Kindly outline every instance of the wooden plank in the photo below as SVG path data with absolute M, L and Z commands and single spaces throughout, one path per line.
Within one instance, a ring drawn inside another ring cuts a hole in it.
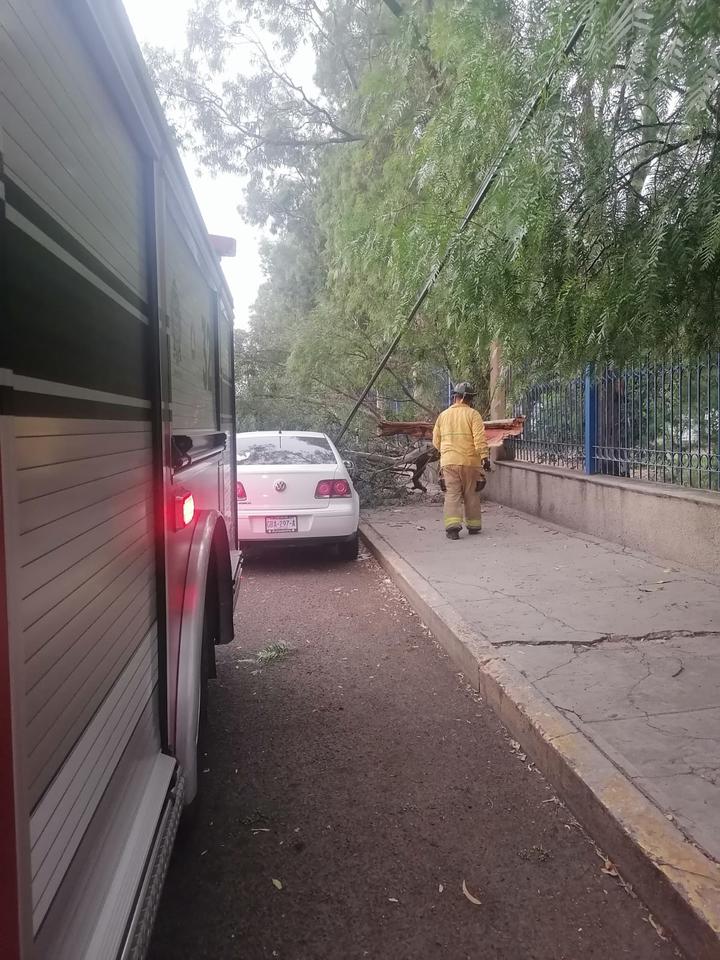
M 381 421 L 378 425 L 378 435 L 384 437 L 398 435 L 405 435 L 420 439 L 432 440 L 434 421 Z M 521 416 L 499 420 L 488 420 L 484 421 L 487 442 L 490 448 L 501 446 L 504 440 L 512 437 L 521 435 L 524 429 L 525 417 Z

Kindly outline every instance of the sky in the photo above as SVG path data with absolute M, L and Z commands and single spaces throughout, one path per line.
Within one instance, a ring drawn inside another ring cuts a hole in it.
M 246 223 L 237 212 L 237 206 L 242 197 L 242 181 L 234 175 L 212 175 L 206 171 L 199 172 L 197 163 L 192 156 L 182 156 L 184 164 L 209 233 L 235 237 L 237 244 L 236 258 L 224 258 L 222 264 L 234 301 L 236 327 L 247 327 L 249 319 L 249 311 L 263 278 L 259 254 L 260 230 Z M 159 45 L 167 49 L 180 51 L 184 45 L 186 16 L 194 0 L 123 0 L 128 15 L 139 43 Z

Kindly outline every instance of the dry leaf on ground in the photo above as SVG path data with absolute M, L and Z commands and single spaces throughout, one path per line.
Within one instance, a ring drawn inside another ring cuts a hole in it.
M 648 920 L 660 939 L 664 941 L 668 939 L 665 933 L 664 928 L 661 927 L 652 915 L 648 915 Z
M 469 892 L 465 881 L 463 878 L 462 886 L 462 890 L 465 897 L 472 903 L 476 905 L 481 905 L 481 901 Z
M 512 751 L 521 761 L 525 761 L 527 759 L 526 754 L 522 752 L 520 743 L 515 740 L 510 739 L 509 743 Z

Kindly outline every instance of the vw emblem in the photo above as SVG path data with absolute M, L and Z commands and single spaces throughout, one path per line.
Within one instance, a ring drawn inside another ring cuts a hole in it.
M 285 481 L 281 480 L 276 480 L 274 484 L 274 489 L 278 492 L 283 493 L 286 489 L 286 485 Z

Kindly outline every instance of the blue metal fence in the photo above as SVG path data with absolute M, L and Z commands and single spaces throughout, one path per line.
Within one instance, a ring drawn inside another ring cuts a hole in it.
M 514 415 L 522 415 L 526 417 L 523 437 L 515 441 L 515 459 L 574 469 L 584 469 L 585 458 L 584 439 L 584 416 L 585 382 L 583 377 L 568 380 L 553 379 L 534 384 L 525 391 L 514 405 Z
M 692 361 L 672 358 L 666 361 L 586 370 L 582 376 L 533 384 L 515 398 L 514 412 L 527 417 L 524 436 L 515 442 L 516 459 L 559 466 L 594 473 L 682 485 L 698 489 L 720 490 L 720 353 L 713 353 Z

